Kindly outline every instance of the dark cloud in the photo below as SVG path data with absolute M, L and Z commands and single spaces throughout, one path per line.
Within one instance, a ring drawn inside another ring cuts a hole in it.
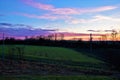
M 0 26 L 12 26 L 12 24 L 8 23 L 0 23 Z
M 41 29 L 44 31 L 58 31 L 55 29 Z
M 113 32 L 115 30 L 104 30 L 104 32 Z
M 86 31 L 93 32 L 114 32 L 116 30 L 112 29 L 110 30 L 88 30 Z
M 67 37 L 71 37 L 80 36 L 78 37 L 85 36 L 90 36 L 90 34 L 86 33 L 78 33 L 66 32 L 59 32 L 56 34 L 65 34 L 63 35 Z M 101 34 L 93 34 L 93 36 L 101 36 Z M 57 35 L 60 36 L 62 35 Z
M 11 28 L 31 28 L 33 27 L 28 25 L 22 24 L 17 24 L 5 23 L 0 23 L 0 27 L 4 27 Z
M 100 30 L 88 30 L 86 31 L 93 32 L 100 32 Z
M 47 35 L 51 33 L 52 32 L 57 31 L 53 29 L 35 29 L 31 26 L 22 24 L 16 24 L 4 23 L 0 23 L 0 33 L 3 33 L 4 32 L 6 36 L 9 36 L 7 37 L 12 36 L 22 37 L 25 36 L 32 36 L 43 35 Z M 6 28 L 6 26 L 7 26 L 7 27 Z
M 61 34 L 64 34 L 64 36 L 69 37 L 70 37 L 74 36 L 72 37 L 77 36 L 89 36 L 90 34 L 79 33 L 65 32 L 58 32 L 58 30 L 56 29 L 36 29 L 31 26 L 23 24 L 18 24 L 4 23 L 0 23 L 0 34 L 4 33 L 6 37 L 12 37 L 10 36 L 14 37 L 18 37 L 33 36 L 38 36 L 42 35 L 46 36 L 50 34 L 54 34 L 55 33 L 59 35 L 57 36 L 61 36 Z M 92 32 L 96 32 L 99 30 L 87 30 Z M 93 34 L 93 36 L 101 36 L 101 34 Z

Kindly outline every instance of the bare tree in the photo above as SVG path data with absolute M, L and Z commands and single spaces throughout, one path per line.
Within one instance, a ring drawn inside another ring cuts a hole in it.
M 118 40 L 120 40 L 120 30 L 118 33 L 119 37 L 118 35 Z
M 113 30 L 111 34 L 112 40 L 114 41 L 118 40 L 117 39 L 118 32 L 115 30 Z
M 52 40 L 54 36 L 55 35 L 51 34 L 49 36 L 48 34 L 48 39 L 51 40 Z

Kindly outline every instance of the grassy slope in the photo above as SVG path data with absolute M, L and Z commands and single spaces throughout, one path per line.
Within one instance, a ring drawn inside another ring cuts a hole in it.
M 39 46 L 30 46 L 16 45 L 12 46 L 14 45 L 6 45 L 5 47 L 5 51 L 4 49 L 5 53 L 9 54 L 7 53 L 11 51 L 9 50 L 13 47 L 24 47 L 25 56 L 36 58 L 45 58 L 50 59 L 65 60 L 69 60 L 83 62 L 98 63 L 99 63 L 103 62 L 97 59 L 92 58 L 82 54 L 73 50 L 65 48 L 53 47 Z M 0 55 L 2 52 L 2 46 L 0 46 Z M 17 54 L 19 52 L 16 50 L 13 52 Z
M 25 51 L 25 56 L 35 57 L 40 58 L 55 59 L 64 60 L 69 60 L 83 62 L 96 63 L 100 63 L 103 62 L 97 59 L 92 58 L 82 54 L 82 53 L 77 52 L 73 50 L 65 48 L 54 47 L 38 46 L 32 46 L 14 45 L 15 46 L 11 45 L 6 45 L 5 48 L 5 53 L 8 54 L 8 53 L 12 47 L 24 47 Z M 40 75 L 36 76 L 28 76 L 30 75 L 26 76 L 22 76 L 18 75 L 20 76 L 0 76 L 0 80 L 116 80 L 118 79 L 113 79 L 109 77 L 105 76 L 89 76 L 85 75 L 75 76 L 38 76 Z M 0 45 L 0 55 L 1 53 L 2 48 Z M 17 53 L 17 51 L 14 52 Z

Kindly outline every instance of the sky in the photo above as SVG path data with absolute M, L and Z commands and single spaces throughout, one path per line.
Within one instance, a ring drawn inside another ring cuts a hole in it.
M 6 34 L 13 34 L 16 36 L 22 35 L 24 36 L 29 34 L 28 31 L 30 30 L 34 31 L 33 32 L 33 35 L 42 33 L 40 34 L 48 33 L 56 31 L 62 32 L 77 33 L 82 33 L 86 34 L 87 33 L 92 33 L 90 32 L 97 34 L 102 33 L 106 33 L 105 30 L 120 30 L 120 0 L 0 0 L 0 32 L 6 32 Z M 16 29 L 19 30 L 24 33 L 20 34 L 14 33 Z M 34 33 L 34 32 L 38 31 L 38 33 Z

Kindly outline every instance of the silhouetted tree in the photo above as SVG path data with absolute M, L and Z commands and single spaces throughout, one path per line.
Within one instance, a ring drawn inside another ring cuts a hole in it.
M 111 34 L 112 40 L 115 41 L 116 41 L 117 37 L 117 33 L 118 34 L 116 30 L 113 30 Z
M 51 35 L 48 35 L 48 39 L 51 40 L 52 40 L 53 36 L 54 35 L 49 34 Z

